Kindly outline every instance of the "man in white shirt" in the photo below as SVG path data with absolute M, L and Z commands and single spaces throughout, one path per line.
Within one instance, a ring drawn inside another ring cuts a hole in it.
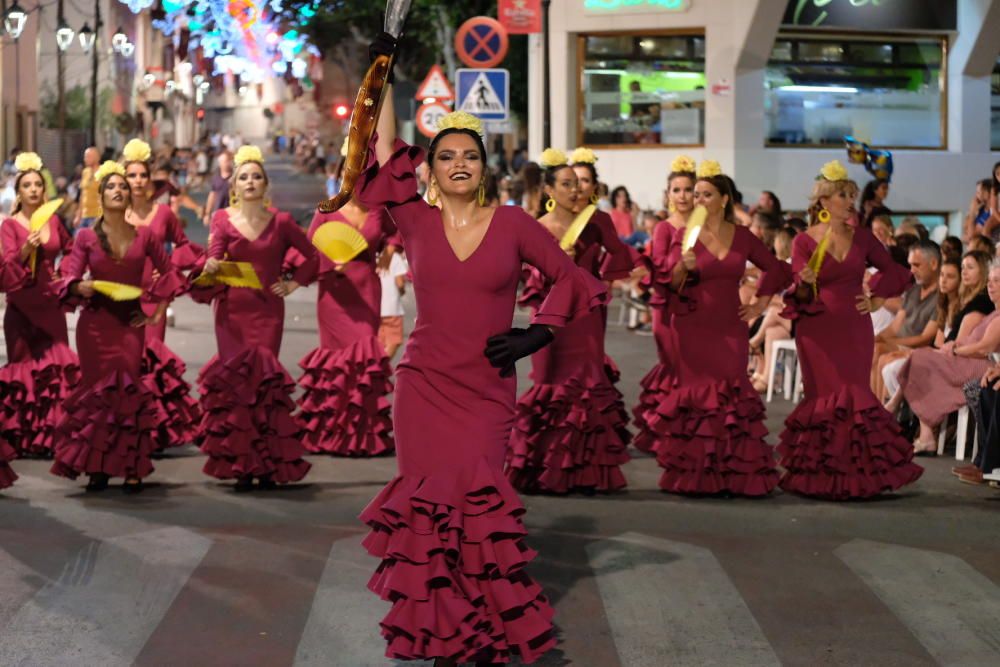
M 406 277 L 408 270 L 408 266 L 401 252 L 397 251 L 391 257 L 388 268 L 378 270 L 382 287 L 381 310 L 381 323 L 378 333 L 378 337 L 391 360 L 403 342 L 404 334 L 404 310 L 401 297 L 405 294 Z

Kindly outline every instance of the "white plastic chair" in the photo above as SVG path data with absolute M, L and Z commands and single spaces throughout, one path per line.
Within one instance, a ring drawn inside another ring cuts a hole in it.
M 969 407 L 963 406 L 957 412 L 956 435 L 956 451 L 955 456 L 956 460 L 964 460 L 967 441 L 967 435 L 969 419 Z M 940 429 L 937 452 L 940 456 L 944 453 L 947 429 L 946 422 L 943 422 Z M 978 429 L 974 430 L 972 458 L 974 458 L 978 450 Z
M 798 396 L 797 381 L 800 375 L 798 367 L 797 353 L 794 339 L 773 341 L 771 358 L 767 371 L 767 378 L 768 386 L 766 400 L 769 404 L 773 397 L 777 363 L 779 356 L 791 354 L 795 362 L 794 368 L 786 358 L 783 388 L 783 395 L 787 398 L 797 402 L 797 398 L 792 396 L 793 388 Z

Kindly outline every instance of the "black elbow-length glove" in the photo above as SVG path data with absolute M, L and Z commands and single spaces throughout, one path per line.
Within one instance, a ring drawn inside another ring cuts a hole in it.
M 501 377 L 508 377 L 514 374 L 516 361 L 532 354 L 552 342 L 554 335 L 546 325 L 534 324 L 525 329 L 517 328 L 511 328 L 508 332 L 490 337 L 487 341 L 487 346 L 484 353 L 492 367 L 499 368 Z

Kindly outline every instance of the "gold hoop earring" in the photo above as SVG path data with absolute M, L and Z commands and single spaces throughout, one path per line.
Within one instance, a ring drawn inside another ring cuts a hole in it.
M 590 203 L 595 206 L 599 203 L 600 199 L 597 194 L 592 194 L 590 198 Z
M 436 206 L 438 202 L 437 189 L 436 182 L 432 180 L 428 187 L 427 198 L 427 202 L 432 206 Z
M 830 212 L 824 208 L 817 213 L 817 218 L 820 223 L 825 224 L 829 223 L 831 218 Z
M 235 190 L 231 190 L 229 197 L 229 203 L 231 208 L 236 208 L 239 203 L 239 195 Z
M 676 204 L 672 201 L 671 200 L 668 204 L 668 212 L 671 213 L 675 213 L 677 209 Z
M 477 195 L 477 199 L 479 206 L 484 206 L 486 202 L 485 185 L 485 181 L 481 181 L 478 188 Z
M 546 202 L 545 206 L 545 210 L 550 213 L 555 209 L 556 205 L 556 201 L 550 198 Z

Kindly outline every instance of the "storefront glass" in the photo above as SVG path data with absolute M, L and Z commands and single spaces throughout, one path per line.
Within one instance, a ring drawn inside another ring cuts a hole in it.
M 704 144 L 704 103 L 705 99 L 704 36 L 699 34 L 581 35 L 580 143 L 591 146 L 614 146 L 644 144 L 682 146 L 696 146 Z
M 875 147 L 921 148 L 936 149 L 946 148 L 945 108 L 945 84 L 946 40 L 939 37 L 852 37 L 782 34 L 776 40 L 766 72 L 765 122 L 768 146 L 815 147 L 843 145 L 844 135 L 851 135 Z

